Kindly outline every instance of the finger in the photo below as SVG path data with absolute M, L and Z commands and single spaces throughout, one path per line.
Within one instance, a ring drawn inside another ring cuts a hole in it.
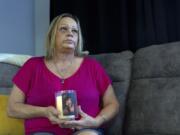
M 65 124 L 69 121 L 61 119 L 59 123 L 58 123 L 60 127 L 65 128 L 70 128 L 73 127 L 69 124 Z
M 73 127 L 72 126 L 71 130 L 75 131 L 75 128 Z
M 54 118 L 52 120 L 51 118 L 51 123 L 54 124 L 59 124 L 59 120 L 58 120 Z
M 74 126 L 70 124 L 67 124 L 63 123 L 58 125 L 63 128 L 72 128 L 70 129 L 74 128 Z
M 55 117 L 51 117 L 51 122 L 54 124 L 64 124 L 65 120 L 60 119 Z
M 58 116 L 62 115 L 61 114 L 61 111 L 57 110 L 58 112 Z
M 60 127 L 63 128 L 69 128 L 63 123 L 59 124 Z
M 76 126 L 75 129 L 80 130 L 84 128 L 81 126 Z
M 73 120 L 75 121 L 66 121 L 64 124 L 71 127 L 81 126 L 82 124 L 80 123 L 83 123 L 79 120 L 77 121 Z
M 61 119 L 60 118 L 60 123 L 65 123 L 66 121 L 67 120 Z

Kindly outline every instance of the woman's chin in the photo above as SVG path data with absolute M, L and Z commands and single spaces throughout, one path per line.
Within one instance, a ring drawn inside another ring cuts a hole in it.
M 69 49 L 67 48 L 71 49 L 75 49 L 75 48 L 74 44 L 67 44 L 63 46 L 64 48 Z

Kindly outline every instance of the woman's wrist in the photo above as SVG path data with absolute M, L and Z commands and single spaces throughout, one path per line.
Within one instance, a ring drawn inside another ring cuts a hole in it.
M 100 115 L 96 117 L 96 122 L 98 127 L 105 123 L 107 120 L 105 116 L 106 115 Z
M 47 117 L 48 115 L 48 107 L 39 107 L 39 112 L 42 117 Z

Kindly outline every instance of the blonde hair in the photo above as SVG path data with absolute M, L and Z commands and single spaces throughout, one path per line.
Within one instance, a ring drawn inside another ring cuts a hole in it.
M 69 17 L 73 19 L 77 23 L 78 31 L 79 29 L 78 36 L 78 40 L 77 45 L 75 49 L 75 55 L 78 56 L 86 55 L 89 53 L 85 51 L 86 52 L 81 51 L 83 50 L 83 41 L 81 29 L 80 24 L 78 18 L 68 13 L 63 13 L 65 14 L 62 14 L 54 18 L 49 27 L 49 29 L 47 33 L 46 44 L 45 42 L 46 46 L 46 54 L 45 58 L 49 60 L 52 59 L 55 53 L 55 46 L 56 34 L 58 27 L 59 22 L 65 17 Z

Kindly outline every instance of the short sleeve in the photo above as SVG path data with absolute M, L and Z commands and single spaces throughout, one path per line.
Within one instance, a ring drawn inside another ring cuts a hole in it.
M 112 82 L 110 78 L 106 72 L 105 70 L 100 63 L 96 61 L 95 65 L 96 75 L 96 83 L 101 95 L 103 95 L 107 89 L 108 87 Z
M 12 80 L 13 82 L 19 89 L 23 91 L 25 95 L 26 95 L 30 87 L 31 82 L 32 78 L 33 70 L 33 64 L 34 66 L 33 62 L 33 59 L 32 58 L 27 61 L 25 63 L 19 70 L 15 75 Z

